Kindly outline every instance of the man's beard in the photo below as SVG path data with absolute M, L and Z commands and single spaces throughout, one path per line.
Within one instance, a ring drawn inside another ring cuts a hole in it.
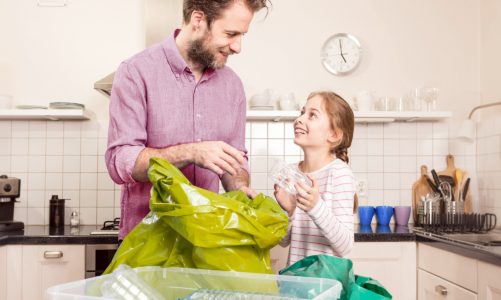
M 188 57 L 192 62 L 205 68 L 211 68 L 216 69 L 223 68 L 225 64 L 225 61 L 221 63 L 217 61 L 216 56 L 206 45 L 208 40 L 208 35 L 207 35 L 199 39 L 193 41 L 189 44 L 187 53 Z

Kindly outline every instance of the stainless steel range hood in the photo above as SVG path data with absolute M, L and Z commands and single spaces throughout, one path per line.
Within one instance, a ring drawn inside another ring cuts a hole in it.
M 104 95 L 108 97 L 111 96 L 111 93 L 113 81 L 115 73 L 116 72 L 114 72 L 97 81 L 94 85 L 94 89 L 95 89 L 100 92 Z
M 145 46 L 148 47 L 165 39 L 168 35 L 173 33 L 174 29 L 180 27 L 182 20 L 182 14 L 183 0 L 171 0 L 167 1 L 163 0 L 146 0 L 144 3 L 145 37 Z M 111 95 L 113 81 L 115 73 L 115 71 L 94 83 L 94 88 L 105 96 L 110 97 Z

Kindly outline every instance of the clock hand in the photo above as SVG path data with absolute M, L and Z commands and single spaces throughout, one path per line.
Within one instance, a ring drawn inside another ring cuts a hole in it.
M 339 39 L 340 53 L 340 54 L 345 63 L 347 62 L 343 54 L 342 45 L 341 39 L 340 41 Z

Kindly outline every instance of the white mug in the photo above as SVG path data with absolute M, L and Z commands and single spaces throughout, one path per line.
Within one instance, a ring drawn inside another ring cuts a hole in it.
M 357 93 L 356 98 L 357 109 L 360 111 L 368 111 L 372 110 L 373 107 L 374 97 L 372 93 L 368 91 L 360 91 L 362 92 Z
M 0 94 L 0 109 L 8 109 L 12 108 L 12 96 L 10 95 L 4 94 Z

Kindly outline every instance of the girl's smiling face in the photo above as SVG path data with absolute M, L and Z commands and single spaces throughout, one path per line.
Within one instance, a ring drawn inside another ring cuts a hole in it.
M 294 121 L 294 142 L 304 149 L 311 147 L 319 148 L 324 146 L 327 150 L 332 148 L 334 143 L 339 140 L 338 136 L 332 128 L 331 125 L 331 121 L 325 109 L 323 102 L 324 101 L 320 95 L 317 95 L 309 99 L 301 111 L 301 115 Z

